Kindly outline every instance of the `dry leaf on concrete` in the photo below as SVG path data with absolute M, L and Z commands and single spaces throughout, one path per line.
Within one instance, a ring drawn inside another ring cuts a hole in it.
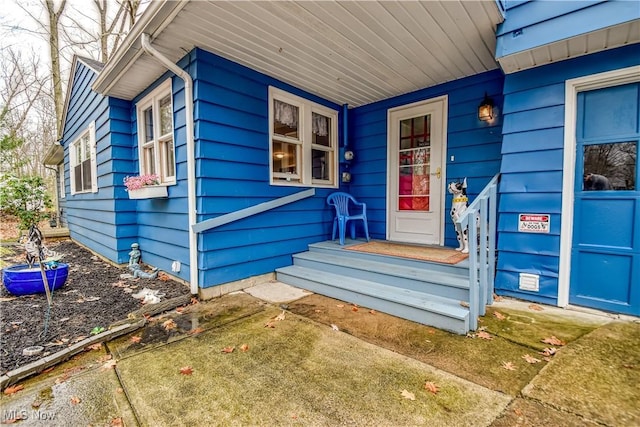
M 529 355 L 528 353 L 521 357 L 528 363 L 533 364 L 541 362 L 541 360 Z
M 551 336 L 540 341 L 554 346 L 564 346 L 566 343 L 563 341 L 554 336 Z
M 15 384 L 17 385 L 10 386 L 5 389 L 4 392 L 5 395 L 11 395 L 16 393 L 24 389 L 24 385 L 20 384 Z
M 479 338 L 487 340 L 492 340 L 494 337 L 492 335 L 485 331 L 480 331 L 475 335 Z
M 515 365 L 511 362 L 502 362 L 502 366 L 504 369 L 513 371 L 516 369 Z
M 495 311 L 494 313 L 493 311 L 493 316 L 497 318 L 499 320 L 504 320 L 507 318 L 503 314 L 497 311 Z
M 433 394 L 437 394 L 439 391 L 439 387 L 434 383 L 430 381 L 427 381 L 424 386 L 425 389 Z
M 405 389 L 401 391 L 401 396 L 407 399 L 414 401 L 415 399 L 415 394 L 410 392 Z
M 531 304 L 527 307 L 530 309 L 536 311 L 542 311 L 545 309 L 541 306 L 536 304 Z

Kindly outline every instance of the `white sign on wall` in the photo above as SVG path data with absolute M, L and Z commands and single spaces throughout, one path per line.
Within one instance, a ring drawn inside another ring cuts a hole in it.
M 518 230 L 519 232 L 542 233 L 550 233 L 550 214 L 519 214 Z

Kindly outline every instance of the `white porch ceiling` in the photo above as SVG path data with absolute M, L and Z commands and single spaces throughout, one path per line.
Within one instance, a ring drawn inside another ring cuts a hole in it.
M 153 2 L 128 37 L 118 53 L 105 67 L 94 88 L 103 93 L 123 99 L 132 99 L 167 70 L 141 51 L 139 37 L 144 32 L 151 35 L 153 46 L 175 63 L 192 48 L 198 47 L 271 76 L 339 104 L 348 104 L 355 107 L 474 74 L 498 68 L 495 58 L 495 29 L 503 18 L 494 0 L 480 1 L 225 1 Z

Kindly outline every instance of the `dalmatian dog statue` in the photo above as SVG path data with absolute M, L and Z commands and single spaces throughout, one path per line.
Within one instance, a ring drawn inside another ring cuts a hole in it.
M 469 253 L 468 236 L 468 229 L 462 230 L 461 226 L 456 222 L 468 207 L 468 199 L 466 191 L 467 187 L 467 181 L 465 177 L 462 182 L 451 182 L 448 186 L 448 190 L 453 196 L 452 206 L 451 208 L 450 215 L 454 225 L 459 246 L 456 250 L 465 253 Z

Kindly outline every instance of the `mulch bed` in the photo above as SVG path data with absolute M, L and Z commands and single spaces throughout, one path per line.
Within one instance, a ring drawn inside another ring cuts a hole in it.
M 172 298 L 189 295 L 189 287 L 173 280 L 147 279 L 122 279 L 120 275 L 130 272 L 125 268 L 119 268 L 106 262 L 70 240 L 55 242 L 45 242 L 47 247 L 63 255 L 62 262 L 69 264 L 69 276 L 65 285 L 53 292 L 53 303 L 49 310 L 45 293 L 18 297 L 9 293 L 4 286 L 0 286 L 0 375 L 63 349 L 90 336 L 92 329 L 98 327 L 107 328 L 113 323 L 127 319 L 128 315 L 142 307 L 141 301 L 131 296 L 144 288 L 156 290 L 163 294 L 162 301 Z M 22 264 L 26 262 L 22 245 L 15 243 L 2 243 L 3 248 L 10 249 L 1 259 L 9 264 Z M 32 346 L 44 346 L 44 352 L 33 356 L 23 356 L 23 349 Z

